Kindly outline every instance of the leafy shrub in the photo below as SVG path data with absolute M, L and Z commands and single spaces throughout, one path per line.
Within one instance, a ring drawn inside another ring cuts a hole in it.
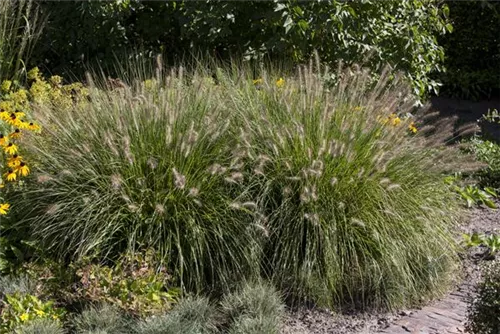
M 214 309 L 214 305 L 211 305 L 207 298 L 187 298 L 180 301 L 173 310 L 162 316 L 154 316 L 139 322 L 136 327 L 136 332 L 140 334 L 170 334 L 181 333 L 192 334 L 215 333 L 217 329 L 217 314 Z
M 440 37 L 439 44 L 444 47 L 445 59 L 444 65 L 448 71 L 440 73 L 437 77 L 444 83 L 442 93 L 460 98 L 473 99 L 486 98 L 494 96 L 500 96 L 500 82 L 498 78 L 498 64 L 500 60 L 500 29 L 498 23 L 500 16 L 500 3 L 493 0 L 484 0 L 476 2 L 462 1 L 449 1 L 449 19 L 453 27 L 453 32 Z
M 404 71 L 412 83 L 414 92 L 422 96 L 437 89 L 439 84 L 428 76 L 430 72 L 443 70 L 440 64 L 444 57 L 443 48 L 438 45 L 436 37 L 452 29 L 445 19 L 447 5 L 434 0 L 416 1 L 338 1 L 308 2 L 294 0 L 283 2 L 248 1 L 244 2 L 223 2 L 215 5 L 210 2 L 192 1 L 149 2 L 133 1 L 95 1 L 91 2 L 67 1 L 61 4 L 45 1 L 41 3 L 42 9 L 49 17 L 45 34 L 37 49 L 37 63 L 44 61 L 51 70 L 58 72 L 69 69 L 72 73 L 83 69 L 86 62 L 104 64 L 116 61 L 114 56 L 139 45 L 142 50 L 133 56 L 146 57 L 162 52 L 172 61 L 199 51 L 224 59 L 234 56 L 242 56 L 250 61 L 267 58 L 292 60 L 298 63 L 307 60 L 314 50 L 318 50 L 325 61 L 334 63 L 340 60 L 350 63 L 364 62 L 368 53 L 372 55 L 367 63 L 376 73 L 388 63 L 398 70 Z
M 492 334 L 497 333 L 500 326 L 500 262 L 499 260 L 488 263 L 482 270 L 483 276 L 481 282 L 479 282 L 476 289 L 477 291 L 477 295 L 469 306 L 468 311 L 468 320 L 466 326 L 467 331 L 476 334 Z
M 109 334 L 125 334 L 131 332 L 131 323 L 120 310 L 119 308 L 107 304 L 103 304 L 96 307 L 90 307 L 74 317 L 71 322 L 76 334 L 104 333 Z
M 183 289 L 199 290 L 215 286 L 229 288 L 233 281 L 262 270 L 282 288 L 298 298 L 310 299 L 319 303 L 355 306 L 393 307 L 438 294 L 445 286 L 455 262 L 455 243 L 448 230 L 459 212 L 456 199 L 442 180 L 442 173 L 457 165 L 455 147 L 439 147 L 448 134 L 441 128 L 433 138 L 430 125 L 418 132 L 409 114 L 414 104 L 409 88 L 401 77 L 386 71 L 374 86 L 370 72 L 356 68 L 334 73 L 341 81 L 332 87 L 324 84 L 331 76 L 325 68 L 300 68 L 296 77 L 280 78 L 281 74 L 262 70 L 255 84 L 253 73 L 245 69 L 217 70 L 215 83 L 202 69 L 184 75 L 182 67 L 164 74 L 159 67 L 156 77 L 144 82 L 126 84 L 117 79 L 104 90 L 90 86 L 90 102 L 63 110 L 46 105 L 41 107 L 40 120 L 45 129 L 43 145 L 28 138 L 27 144 L 36 164 L 37 183 L 13 198 L 22 214 L 18 224 L 30 229 L 32 236 L 56 256 L 76 258 L 86 255 L 97 258 L 114 257 L 126 250 L 153 249 Z
M 76 293 L 77 297 L 96 302 L 105 302 L 119 307 L 127 311 L 140 315 L 154 314 L 168 310 L 174 302 L 179 293 L 174 288 L 170 288 L 171 283 L 169 275 L 163 270 L 158 271 L 157 269 L 152 267 L 153 261 L 152 254 L 148 253 L 143 256 L 139 255 L 131 256 L 126 256 L 117 261 L 116 265 L 112 267 L 90 264 L 78 270 L 77 274 L 80 278 L 81 286 Z
M 38 319 L 30 322 L 26 324 L 21 325 L 16 330 L 16 334 L 64 334 L 65 332 L 62 327 L 60 322 L 52 319 Z
M 43 302 L 37 297 L 33 295 L 16 292 L 17 293 L 5 295 L 5 305 L 0 316 L 1 323 L 0 326 L 0 332 L 4 333 L 8 333 L 15 329 L 18 326 L 36 319 L 48 319 L 59 320 L 66 313 L 63 309 L 56 307 L 52 301 Z
M 478 178 L 480 185 L 487 187 L 491 187 L 496 189 L 500 189 L 500 145 L 490 141 L 484 140 L 478 137 L 473 137 L 470 143 L 470 149 L 479 161 L 485 163 L 486 167 L 479 171 L 476 176 Z
M 243 333 L 247 334 L 268 333 L 279 333 L 284 312 L 284 305 L 280 295 L 272 286 L 267 283 L 260 282 L 258 283 L 246 283 L 239 289 L 225 296 L 221 302 L 221 312 L 229 329 L 228 333 Z
M 6 0 L 0 2 L 0 80 L 16 78 L 21 78 L 22 74 L 26 74 L 24 66 L 28 62 L 33 50 L 34 44 L 40 36 L 43 26 L 43 20 L 40 18 L 38 9 L 32 0 Z

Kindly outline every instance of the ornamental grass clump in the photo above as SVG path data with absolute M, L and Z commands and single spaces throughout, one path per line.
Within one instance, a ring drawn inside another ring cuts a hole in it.
M 230 68 L 215 69 L 214 79 L 203 69 L 184 73 L 182 68 L 165 73 L 159 69 L 151 80 L 107 80 L 105 84 L 93 84 L 89 77 L 88 102 L 61 109 L 47 104 L 39 105 L 37 117 L 45 130 L 42 141 L 27 137 L 27 146 L 37 182 L 15 198 L 20 216 L 19 224 L 30 228 L 32 236 L 54 255 L 65 259 L 89 256 L 96 258 L 115 258 L 119 253 L 149 248 L 155 251 L 166 269 L 184 288 L 197 291 L 215 287 L 229 288 L 240 279 L 258 273 L 271 278 L 293 301 L 304 300 L 332 306 L 393 308 L 437 295 L 445 289 L 456 260 L 454 242 L 449 231 L 457 215 L 456 199 L 443 181 L 442 172 L 450 169 L 450 162 L 456 163 L 453 146 L 441 147 L 447 131 L 422 124 L 411 117 L 414 103 L 406 83 L 392 72 L 385 71 L 375 84 L 369 72 L 356 68 L 338 71 L 335 87 L 328 83 L 331 74 L 319 65 L 301 68 L 294 77 L 262 69 L 260 77 L 255 78 L 250 70 L 233 64 Z
M 42 127 L 47 126 L 41 141 L 34 139 L 27 143 L 37 168 L 34 177 L 38 180 L 30 188 L 13 199 L 23 213 L 21 224 L 31 228 L 33 238 L 56 257 L 73 259 L 89 256 L 96 258 L 116 258 L 119 253 L 149 248 L 155 251 L 160 263 L 181 287 L 199 291 L 214 284 L 229 286 L 233 278 L 243 275 L 258 265 L 252 258 L 252 210 L 233 210 L 234 203 L 250 201 L 243 190 L 242 164 L 230 154 L 234 141 L 229 131 L 230 120 L 213 85 L 189 84 L 181 68 L 156 79 L 127 85 L 119 80 L 105 80 L 88 88 L 88 102 L 63 109 L 47 103 L 36 106 Z
M 238 85 L 229 79 L 223 86 L 226 91 L 225 106 L 233 112 L 235 133 L 239 139 L 238 146 L 245 156 L 246 177 L 259 213 L 266 219 L 264 225 L 267 237 L 263 245 L 263 267 L 266 273 L 295 300 L 307 300 L 322 304 L 362 308 L 373 307 L 391 308 L 437 295 L 445 289 L 456 260 L 454 245 L 449 229 L 455 221 L 457 210 L 456 201 L 443 182 L 442 172 L 450 168 L 449 161 L 455 151 L 452 147 L 441 148 L 444 128 L 440 128 L 435 139 L 427 135 L 433 128 L 429 125 L 420 132 L 409 114 L 413 109 L 414 102 L 404 81 L 388 71 L 383 73 L 380 80 L 374 85 L 368 72 L 355 68 L 337 73 L 341 81 L 333 87 L 328 87 L 322 78 L 329 77 L 328 70 L 313 65 L 300 69 L 296 76 L 278 84 L 274 75 L 264 73 L 258 89 L 252 89 L 252 81 L 248 80 Z

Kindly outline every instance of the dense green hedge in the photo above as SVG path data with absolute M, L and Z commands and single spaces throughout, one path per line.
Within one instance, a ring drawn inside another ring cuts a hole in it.
M 439 42 L 445 49 L 445 65 L 447 71 L 438 75 L 439 79 L 444 83 L 442 94 L 471 99 L 500 96 L 500 2 L 492 0 L 484 0 L 482 1 L 449 1 L 450 20 L 453 25 L 453 32 L 442 37 Z
M 156 1 L 144 2 L 133 0 L 95 1 L 90 2 L 78 1 L 55 2 L 38 0 L 43 13 L 49 16 L 43 39 L 38 46 L 34 65 L 44 64 L 51 70 L 60 73 L 68 69 L 74 73 L 82 72 L 85 62 L 109 63 L 114 60 L 114 55 L 136 46 L 144 51 L 143 56 L 154 55 L 161 50 L 172 61 L 195 52 L 203 52 L 223 58 L 240 55 L 248 59 L 271 58 L 304 61 L 316 48 L 325 61 L 366 62 L 373 70 L 390 63 L 397 69 L 405 71 L 412 81 L 415 92 L 422 96 L 436 88 L 437 83 L 429 78 L 429 72 L 442 70 L 440 63 L 444 56 L 443 50 L 437 43 L 437 36 L 451 29 L 444 18 L 448 8 L 435 0 L 377 1 L 372 0 L 305 2 L 294 0 L 280 2 L 248 1 Z

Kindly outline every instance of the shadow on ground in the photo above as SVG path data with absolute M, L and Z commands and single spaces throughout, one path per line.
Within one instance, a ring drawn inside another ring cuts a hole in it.
M 478 124 L 477 120 L 479 119 L 490 110 L 496 109 L 500 112 L 500 98 L 488 100 L 473 101 L 469 100 L 462 100 L 444 97 L 433 97 L 430 101 L 430 112 L 438 111 L 440 113 L 436 120 L 437 121 L 444 119 L 451 119 L 454 123 L 454 128 L 457 132 L 457 140 L 462 138 L 459 133 L 459 129 L 475 124 Z M 495 141 L 500 143 L 500 125 L 491 124 L 484 122 L 481 125 L 481 134 L 484 138 Z

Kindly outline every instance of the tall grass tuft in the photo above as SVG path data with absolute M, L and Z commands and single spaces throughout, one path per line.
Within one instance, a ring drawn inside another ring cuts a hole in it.
M 379 81 L 373 84 L 369 72 L 358 68 L 338 71 L 339 83 L 333 87 L 326 85 L 324 79 L 330 76 L 328 69 L 312 63 L 298 71 L 295 77 L 279 83 L 277 73 L 263 73 L 259 89 L 254 89 L 250 80 L 224 83 L 226 107 L 232 110 L 241 150 L 246 153 L 245 165 L 249 174 L 248 183 L 260 213 L 267 238 L 264 244 L 264 265 L 267 273 L 282 288 L 296 298 L 324 304 L 361 308 L 374 307 L 392 308 L 438 294 L 445 289 L 456 260 L 454 244 L 449 231 L 457 216 L 457 204 L 443 182 L 442 173 L 450 168 L 449 157 L 455 157 L 456 148 L 441 146 L 442 128 L 436 136 L 426 136 L 425 132 L 415 135 L 409 130 L 411 120 L 403 118 L 413 110 L 414 101 L 405 82 L 388 70 L 383 72 Z
M 17 78 L 25 72 L 25 65 L 31 54 L 34 44 L 40 35 L 43 27 L 43 20 L 40 15 L 32 0 L 4 0 L 0 2 L 0 79 L 4 80 L 7 79 Z
M 424 129 L 415 135 L 408 129 L 411 120 L 404 118 L 414 105 L 407 84 L 387 70 L 375 84 L 369 73 L 359 68 L 341 69 L 335 74 L 339 79 L 335 86 L 328 85 L 329 71 L 317 64 L 299 69 L 296 75 L 279 80 L 281 73 L 262 70 L 260 78 L 254 77 L 251 70 L 234 65 L 215 70 L 215 80 L 203 68 L 186 73 L 182 67 L 164 73 L 160 67 L 149 80 L 108 80 L 102 85 L 90 84 L 90 99 L 86 106 L 63 111 L 47 105 L 37 107 L 44 132 L 42 142 L 34 137 L 26 139 L 37 181 L 14 201 L 24 215 L 19 224 L 30 226 L 33 237 L 59 256 L 79 257 L 89 255 L 103 258 L 120 252 L 148 247 L 156 250 L 184 287 L 198 291 L 212 286 L 229 287 L 234 280 L 254 273 L 259 269 L 292 297 L 324 304 L 358 307 L 395 307 L 437 295 L 444 290 L 456 260 L 454 244 L 449 232 L 458 212 L 455 200 L 444 183 L 442 173 L 449 168 L 454 148 L 441 148 L 442 130 L 434 138 Z
M 252 240 L 253 223 L 251 210 L 234 210 L 235 203 L 249 201 L 248 196 L 243 189 L 242 167 L 231 154 L 234 140 L 230 132 L 230 116 L 224 109 L 216 85 L 192 78 L 196 83 L 190 83 L 180 67 L 164 76 L 133 83 L 131 87 L 120 80 L 110 79 L 99 83 L 106 88 L 90 87 L 90 101 L 85 106 L 63 111 L 49 105 L 41 106 L 39 117 L 44 132 L 42 144 L 35 137 L 29 146 L 37 165 L 37 184 L 19 197 L 33 215 L 27 220 L 33 228 L 33 235 L 52 251 L 62 257 L 96 255 L 100 257 L 117 255 L 119 251 L 131 251 L 152 248 L 183 287 L 199 291 L 214 285 L 229 286 L 234 278 L 244 275 L 259 265 L 252 256 Z

